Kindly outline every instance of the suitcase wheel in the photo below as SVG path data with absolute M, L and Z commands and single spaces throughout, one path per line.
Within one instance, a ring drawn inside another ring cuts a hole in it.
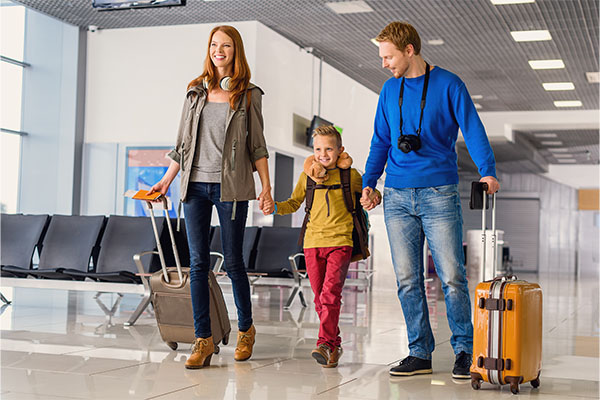
M 510 385 L 510 389 L 513 395 L 514 393 L 515 395 L 519 393 L 519 384 L 517 383 L 511 383 Z
M 530 382 L 532 387 L 534 388 L 538 388 L 540 384 L 539 375 L 538 376 L 538 377 Z
M 214 353 L 212 354 L 218 354 L 220 351 L 220 347 L 217 345 L 215 345 L 214 348 Z
M 471 385 L 474 390 L 479 390 L 481 386 L 481 384 L 480 380 L 476 379 L 472 379 L 471 381 Z
M 229 341 L 229 335 L 225 335 L 227 336 L 223 337 L 222 342 L 223 345 L 227 345 Z
M 167 345 L 173 350 L 177 350 L 178 346 L 178 343 L 176 342 L 166 342 Z

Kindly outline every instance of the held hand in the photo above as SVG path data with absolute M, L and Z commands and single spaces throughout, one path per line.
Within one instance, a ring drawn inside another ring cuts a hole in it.
M 488 186 L 487 194 L 491 194 L 495 193 L 500 189 L 500 185 L 498 181 L 492 176 L 485 176 L 480 179 L 480 182 L 486 183 Z
M 273 212 L 274 208 L 274 202 L 271 196 L 270 188 L 265 188 L 260 194 L 258 198 L 260 211 L 261 210 L 265 216 Z M 269 211 L 270 209 L 270 212 L 266 212 Z
M 362 195 L 360 200 L 361 204 L 365 210 L 369 211 L 375 207 L 380 204 L 381 200 L 378 194 L 369 187 L 365 187 L 362 192 Z
M 271 205 L 265 205 L 262 211 L 263 211 L 264 216 L 273 214 L 274 210 L 275 210 L 274 203 L 269 204 Z

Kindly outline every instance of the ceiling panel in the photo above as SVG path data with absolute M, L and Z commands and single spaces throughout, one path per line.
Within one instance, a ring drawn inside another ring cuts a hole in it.
M 214 1 L 188 0 L 184 7 L 107 11 L 93 10 L 91 0 L 19 0 L 22 4 L 80 27 L 95 25 L 102 29 L 231 21 L 257 20 L 301 46 L 315 48 L 315 54 L 323 57 L 324 61 L 377 93 L 390 74 L 381 68 L 376 47 L 369 41 L 391 20 L 407 20 L 417 28 L 423 40 L 423 55 L 428 61 L 458 74 L 465 82 L 471 93 L 483 95 L 480 111 L 510 111 L 555 110 L 553 100 L 580 99 L 584 109 L 599 109 L 598 84 L 587 83 L 585 72 L 598 71 L 598 0 L 538 0 L 534 3 L 495 6 L 488 0 L 365 0 L 374 12 L 337 15 L 320 0 L 230 0 Z M 509 31 L 548 28 L 554 40 L 539 42 L 514 42 Z M 531 71 L 527 60 L 558 58 L 564 59 L 566 69 Z M 565 92 L 547 92 L 542 89 L 543 82 L 571 81 L 576 90 Z M 439 47 L 426 44 L 430 39 L 442 39 L 445 43 Z

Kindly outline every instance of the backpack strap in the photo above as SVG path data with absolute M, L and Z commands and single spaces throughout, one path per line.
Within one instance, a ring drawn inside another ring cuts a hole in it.
M 363 226 L 366 226 L 362 209 L 360 205 L 360 198 L 358 192 L 356 196 L 356 206 L 353 201 L 353 195 L 351 189 L 351 171 L 350 167 L 345 169 L 340 169 L 340 177 L 342 188 L 344 202 L 349 213 L 351 213 L 353 219 L 354 227 L 357 233 L 360 250 L 365 259 L 368 255 L 367 235 L 369 235 Z M 356 211 L 360 209 L 360 214 Z
M 347 209 L 350 213 L 354 216 L 356 212 L 356 209 L 354 205 L 352 197 L 350 177 L 351 177 L 350 168 L 340 169 L 340 178 L 342 187 L 343 197 L 344 202 Z
M 310 218 L 310 213 L 312 206 L 314 198 L 314 191 L 316 183 L 307 175 L 306 191 L 305 200 L 305 215 L 302 226 L 298 241 L 298 245 L 302 247 L 307 224 Z

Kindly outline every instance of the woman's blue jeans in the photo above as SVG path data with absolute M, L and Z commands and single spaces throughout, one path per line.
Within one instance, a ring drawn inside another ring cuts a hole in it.
M 232 286 L 238 317 L 238 327 L 240 331 L 246 331 L 252 326 L 252 311 L 250 287 L 243 259 L 243 242 L 244 232 L 248 210 L 248 201 L 237 201 L 234 221 L 231 216 L 234 210 L 234 202 L 220 202 L 220 183 L 207 183 L 191 182 L 188 187 L 187 198 L 184 203 L 184 207 L 187 235 L 190 252 L 190 283 L 195 332 L 195 336 L 205 338 L 211 336 L 209 297 L 208 274 L 210 267 L 210 233 L 212 210 L 213 204 L 217 209 L 221 230 L 221 240 L 223 248 L 224 262 L 228 275 L 232 282 Z
M 407 327 L 410 355 L 424 359 L 430 359 L 435 346 L 435 342 L 430 324 L 424 282 L 423 257 L 423 244 L 426 236 L 432 254 L 437 274 L 441 281 L 446 303 L 447 317 L 452 334 L 451 343 L 456 355 L 462 351 L 472 355 L 473 329 L 471 318 L 471 307 L 466 276 L 462 243 L 462 215 L 457 185 L 446 185 L 435 187 L 398 189 L 385 187 L 384 192 L 384 212 L 387 231 L 392 253 L 392 259 L 397 280 L 398 292 Z

